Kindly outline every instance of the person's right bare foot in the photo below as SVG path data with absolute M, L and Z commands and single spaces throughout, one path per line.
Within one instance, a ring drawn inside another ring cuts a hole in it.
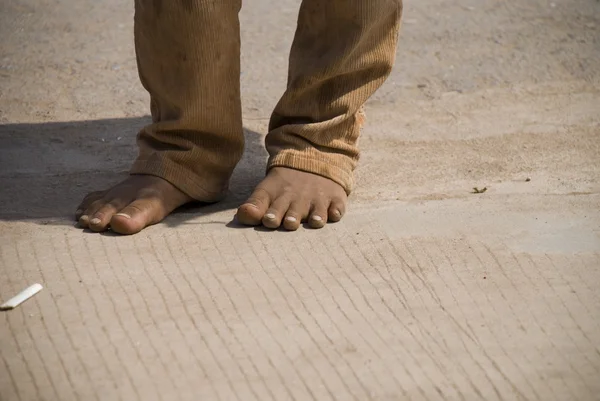
M 121 234 L 136 234 L 146 227 L 160 222 L 176 208 L 194 200 L 162 178 L 146 175 L 132 175 L 124 181 L 105 191 L 94 192 L 87 195 L 79 206 L 76 212 L 76 218 L 81 226 L 97 232 L 106 231 L 110 226 L 111 230 Z

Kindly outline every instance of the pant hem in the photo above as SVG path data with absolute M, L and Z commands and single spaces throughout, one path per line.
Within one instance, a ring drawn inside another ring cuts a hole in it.
M 207 190 L 199 181 L 198 177 L 190 170 L 182 167 L 168 160 L 152 161 L 137 160 L 130 170 L 130 175 L 152 175 L 166 180 L 178 189 L 197 201 L 206 202 L 216 202 L 221 200 L 225 197 L 228 187 L 228 182 L 217 190 Z
M 287 151 L 282 152 L 270 158 L 267 167 L 267 171 L 275 167 L 285 167 L 311 173 L 330 179 L 340 185 L 349 196 L 353 188 L 354 184 L 351 161 L 348 162 L 349 167 L 345 168 L 334 165 L 330 162 L 316 158 L 308 157 Z

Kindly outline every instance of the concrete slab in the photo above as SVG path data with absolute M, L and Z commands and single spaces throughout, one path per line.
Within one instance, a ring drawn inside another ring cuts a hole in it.
M 84 193 L 112 184 L 124 174 L 135 155 L 135 133 L 147 120 L 147 96 L 138 81 L 132 44 L 132 4 L 115 1 L 4 0 L 0 5 L 0 187 L 0 298 L 5 300 L 36 281 L 46 288 L 13 311 L 0 313 L 0 400 L 476 400 L 600 400 L 600 182 L 600 3 L 585 0 L 509 2 L 486 0 L 455 3 L 433 0 L 407 3 L 397 66 L 384 88 L 369 102 L 356 190 L 346 220 L 319 231 L 279 232 L 242 228 L 231 223 L 236 206 L 262 177 L 266 155 L 262 146 L 267 120 L 285 85 L 287 52 L 293 36 L 298 0 L 246 2 L 243 12 L 243 93 L 248 152 L 234 175 L 230 196 L 221 205 L 185 209 L 134 237 L 91 234 L 74 228 L 70 216 Z M 484 194 L 472 194 L 472 187 L 489 188 Z

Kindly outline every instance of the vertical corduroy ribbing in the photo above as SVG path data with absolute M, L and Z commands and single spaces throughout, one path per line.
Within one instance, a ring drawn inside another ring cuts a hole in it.
M 155 175 L 165 179 L 193 198 L 205 201 L 216 201 L 224 195 L 232 172 L 243 152 L 243 138 L 239 84 L 240 64 L 240 37 L 238 16 L 242 0 L 136 0 L 135 25 L 135 45 L 141 81 L 150 94 L 153 123 L 142 129 L 138 136 L 140 153 L 130 173 Z M 266 142 L 270 156 L 268 168 L 283 166 L 321 175 L 337 182 L 349 193 L 353 185 L 353 172 L 359 155 L 357 143 L 363 118 L 361 111 L 363 105 L 388 77 L 394 62 L 402 5 L 401 0 L 304 0 L 300 10 L 297 29 L 290 56 L 288 86 L 272 115 Z
M 193 198 L 204 201 L 214 201 L 222 197 L 227 188 L 232 171 L 242 155 L 244 143 L 240 99 L 240 37 L 238 16 L 242 0 L 194 0 L 182 1 L 160 0 L 135 0 L 135 42 L 139 73 L 142 83 L 151 95 L 152 124 L 142 129 L 138 136 L 139 155 L 130 173 L 155 175 L 165 179 Z
M 321 175 L 336 181 L 349 193 L 353 185 L 353 173 L 359 154 L 357 144 L 363 117 L 360 109 L 367 100 L 383 83 L 390 73 L 394 62 L 402 8 L 402 0 L 304 0 L 301 6 L 297 29 L 290 56 L 289 65 L 288 87 L 272 116 L 266 143 L 270 156 L 268 168 L 280 166 L 293 168 Z

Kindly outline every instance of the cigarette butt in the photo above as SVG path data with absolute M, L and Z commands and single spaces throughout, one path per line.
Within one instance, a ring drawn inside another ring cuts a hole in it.
M 10 310 L 13 309 L 19 305 L 39 292 L 43 287 L 39 284 L 36 283 L 27 288 L 14 297 L 10 299 L 6 302 L 0 306 L 0 311 Z

